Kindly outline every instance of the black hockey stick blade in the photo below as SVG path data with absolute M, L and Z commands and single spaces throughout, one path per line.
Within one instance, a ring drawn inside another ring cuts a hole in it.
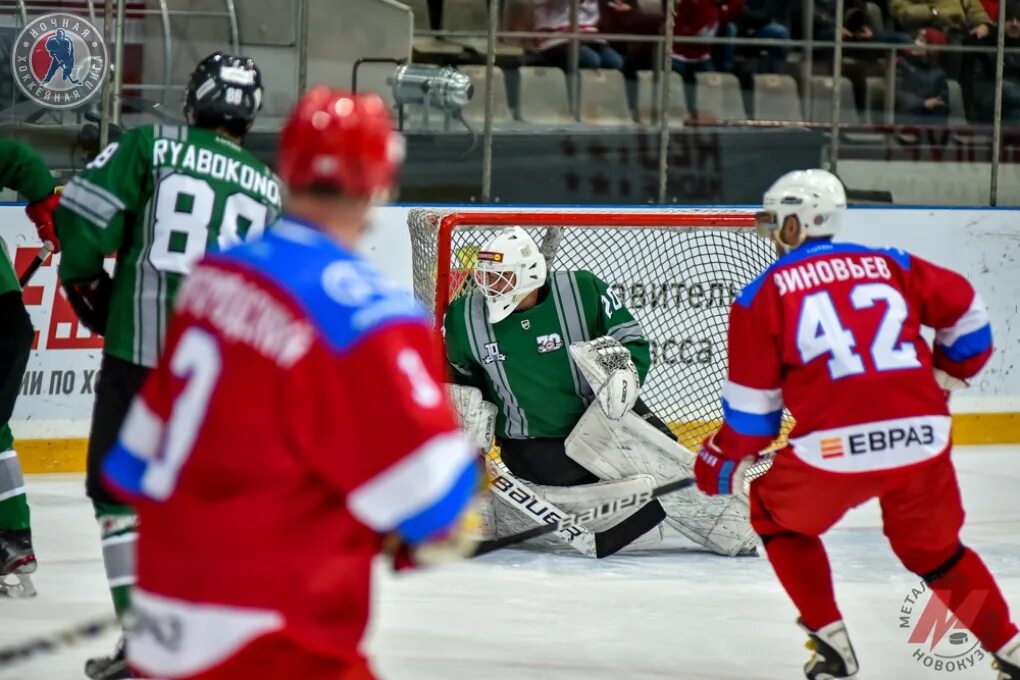
M 638 538 L 659 525 L 666 517 L 665 510 L 658 501 L 654 500 L 643 506 L 628 518 L 609 528 L 594 534 L 597 558 L 602 558 L 610 556 L 621 550 Z
M 695 481 L 693 477 L 686 477 L 665 484 L 648 491 L 620 498 L 576 514 L 565 517 L 557 522 L 538 526 L 523 532 L 495 539 L 480 542 L 473 556 L 479 556 L 544 535 L 556 532 L 583 521 L 587 521 L 615 513 L 623 509 L 643 505 L 658 497 L 694 486 Z
M 37 254 L 37 255 L 19 277 L 19 286 L 23 288 L 27 285 L 38 269 L 42 266 L 53 251 L 53 245 L 47 240 Z

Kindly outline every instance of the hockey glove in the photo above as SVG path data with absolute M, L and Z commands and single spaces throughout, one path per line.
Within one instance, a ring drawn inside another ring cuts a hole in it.
M 622 418 L 634 405 L 640 393 L 640 379 L 628 349 L 613 337 L 604 336 L 591 341 L 575 343 L 570 346 L 569 351 L 575 363 L 580 369 L 594 392 L 601 409 L 608 418 L 615 420 Z
M 55 231 L 53 216 L 60 199 L 60 194 L 56 191 L 44 199 L 28 205 L 25 210 L 27 215 L 34 223 L 41 241 L 50 243 L 54 253 L 60 253 L 60 244 Z
M 112 289 L 112 279 L 104 270 L 100 276 L 90 281 L 71 283 L 64 282 L 63 287 L 67 298 L 82 324 L 91 331 L 99 335 L 104 335 L 109 314 Z
M 723 495 L 730 495 L 744 492 L 744 475 L 754 462 L 754 458 L 748 457 L 738 461 L 722 457 L 710 438 L 704 443 L 695 461 L 694 471 L 697 487 L 708 496 Z
M 941 369 L 935 368 L 934 375 L 937 383 L 942 390 L 945 397 L 948 402 L 954 390 L 967 388 L 969 385 L 968 381 L 953 376 Z
M 409 544 L 394 533 L 387 536 L 383 543 L 383 551 L 391 556 L 394 570 L 400 571 L 422 567 L 429 567 L 471 557 L 483 538 L 483 506 L 488 500 L 484 491 L 479 493 L 473 498 L 453 525 L 443 532 L 419 544 Z
M 491 512 L 490 477 L 484 460 L 479 457 L 477 464 L 479 473 L 476 487 L 459 514 L 445 529 L 419 543 L 409 543 L 396 533 L 389 534 L 384 540 L 384 551 L 392 556 L 394 570 L 401 570 L 418 567 L 428 567 L 473 556 L 480 542 L 486 538 L 486 518 Z

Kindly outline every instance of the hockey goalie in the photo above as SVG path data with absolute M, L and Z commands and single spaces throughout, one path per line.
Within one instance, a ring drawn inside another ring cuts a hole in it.
M 493 500 L 486 517 L 487 539 L 503 536 L 692 474 L 693 454 L 680 445 L 667 427 L 639 399 L 641 385 L 651 366 L 650 347 L 640 325 L 606 283 L 588 271 L 547 271 L 546 258 L 528 232 L 515 226 L 502 231 L 479 251 L 473 273 L 475 288 L 450 303 L 444 321 L 446 354 L 453 382 L 449 388 L 465 430 L 481 450 L 489 452 L 494 439 L 499 449 L 486 455 Z M 728 556 L 754 553 L 757 539 L 748 522 L 748 506 L 745 497 L 711 498 L 691 487 L 587 525 L 574 527 L 535 541 L 550 547 L 568 546 L 589 557 L 604 557 L 627 547 L 649 548 L 661 542 L 664 522 L 705 549 Z

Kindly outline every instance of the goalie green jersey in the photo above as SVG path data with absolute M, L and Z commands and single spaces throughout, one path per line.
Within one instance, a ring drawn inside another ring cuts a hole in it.
M 30 203 L 41 201 L 53 193 L 55 186 L 54 180 L 41 157 L 29 146 L 21 142 L 13 140 L 0 140 L 0 188 L 11 188 L 20 194 Z M 0 294 L 20 289 L 9 255 L 0 238 Z M 6 450 L 0 442 L 0 452 Z
M 258 235 L 280 210 L 280 189 L 277 179 L 265 164 L 230 140 L 208 129 L 170 126 L 145 126 L 129 131 L 105 149 L 65 187 L 55 220 L 62 246 L 59 275 L 67 283 L 91 280 L 99 276 L 106 256 L 117 254 L 104 351 L 112 356 L 144 366 L 154 366 L 162 350 L 163 341 L 175 294 L 182 280 L 206 251 L 221 249 Z
M 476 290 L 453 301 L 446 312 L 444 330 L 447 357 L 455 382 L 480 387 L 486 399 L 498 406 L 497 438 L 566 438 L 594 397 L 586 380 L 568 353 L 569 344 L 609 335 L 628 347 L 642 382 L 650 367 L 650 347 L 639 324 L 607 284 L 588 271 L 559 271 L 550 273 L 537 305 L 528 310 L 515 312 L 496 324 L 488 323 L 484 295 Z

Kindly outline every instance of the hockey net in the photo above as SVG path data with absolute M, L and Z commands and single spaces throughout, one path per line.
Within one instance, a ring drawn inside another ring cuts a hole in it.
M 540 246 L 552 270 L 588 270 L 602 278 L 639 321 L 651 343 L 653 364 L 641 393 L 646 404 L 675 431 L 683 444 L 692 449 L 721 422 L 720 390 L 726 375 L 727 324 L 730 305 L 742 288 L 775 261 L 774 247 L 754 234 L 752 211 L 735 209 L 654 209 L 636 211 L 596 210 L 441 211 L 415 208 L 409 214 L 414 286 L 417 297 L 441 320 L 450 301 L 474 288 L 471 272 L 479 248 L 502 229 L 517 226 L 525 228 Z

